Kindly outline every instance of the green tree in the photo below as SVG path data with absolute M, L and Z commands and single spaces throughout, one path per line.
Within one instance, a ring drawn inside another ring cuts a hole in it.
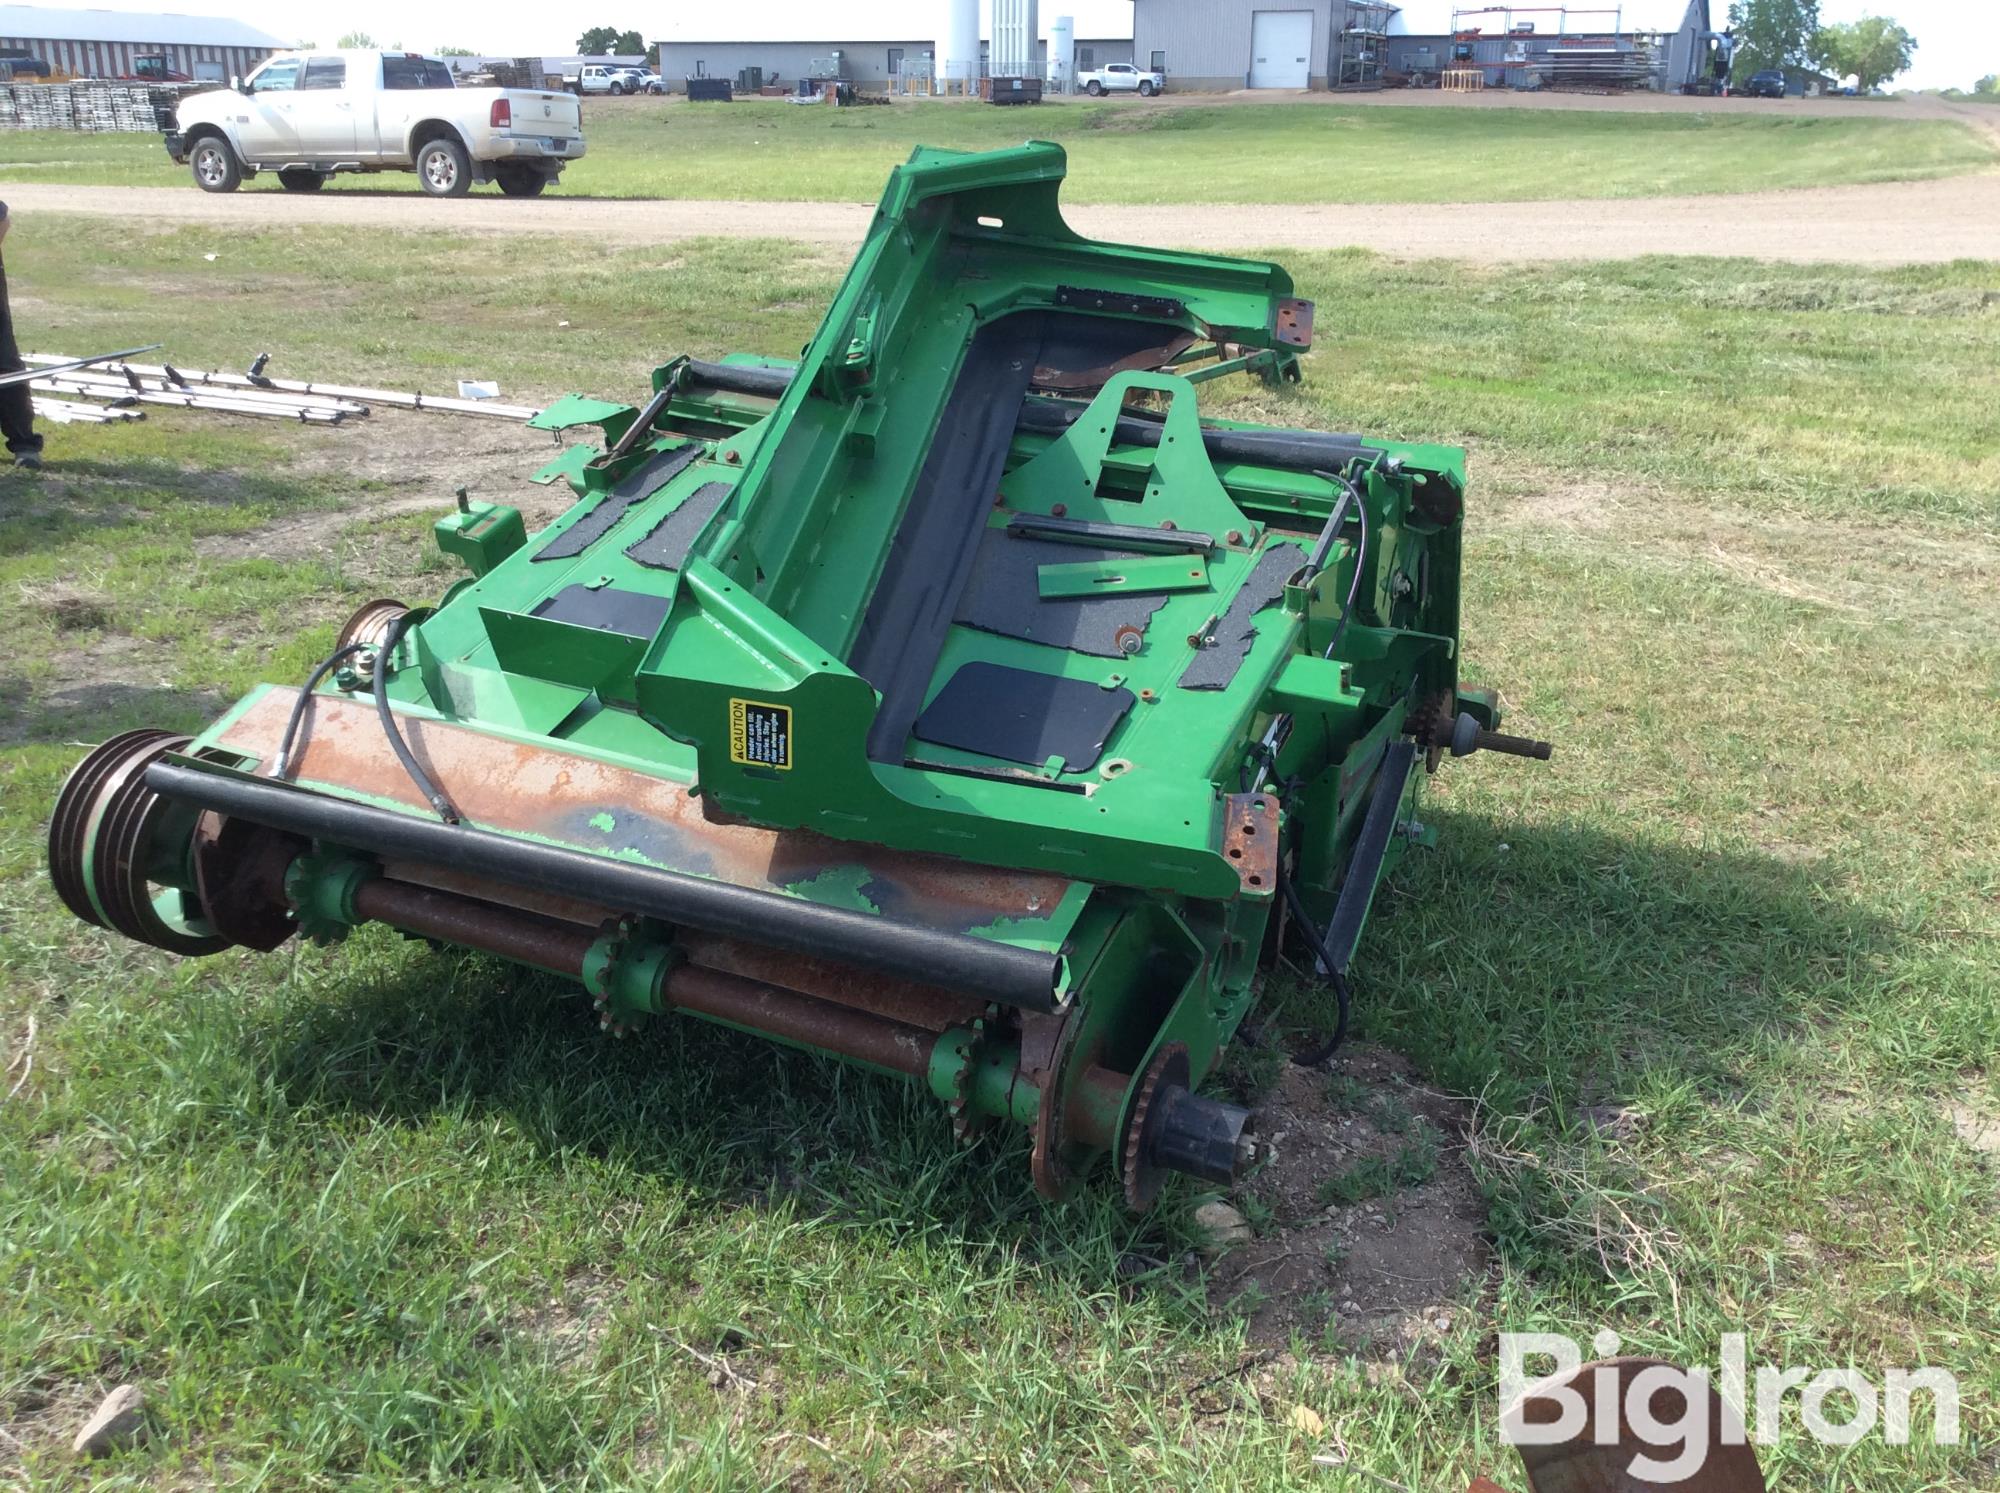
M 1839 79 L 1854 74 L 1859 92 L 1866 93 L 1909 68 L 1918 43 L 1911 33 L 1891 18 L 1866 15 L 1855 21 L 1822 27 L 1815 41 L 1815 59 L 1820 68 Z
M 577 42 L 578 54 L 588 56 L 616 55 L 643 56 L 649 51 L 642 35 L 637 29 L 621 31 L 614 27 L 598 26 L 585 31 Z
M 370 34 L 364 31 L 358 30 L 343 34 L 337 41 L 337 50 L 378 50 L 378 44 Z
M 1728 22 L 1737 42 L 1733 71 L 1739 79 L 1764 69 L 1779 68 L 1801 69 L 1813 65 L 1814 43 L 1820 31 L 1817 0 L 1732 0 Z
M 1972 91 L 1975 95 L 1986 96 L 2000 96 L 2000 75 L 1988 74 L 1981 78 L 1975 83 Z
M 438 47 L 433 54 L 439 57 L 458 57 L 479 55 L 470 49 L 452 46 Z

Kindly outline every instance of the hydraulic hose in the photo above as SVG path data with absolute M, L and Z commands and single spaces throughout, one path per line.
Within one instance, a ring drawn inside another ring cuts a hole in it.
M 339 648 L 316 666 L 301 688 L 292 709 L 269 775 L 282 780 L 287 772 L 296 738 L 313 693 L 326 675 L 347 658 L 366 650 L 366 644 L 356 643 Z
M 1323 934 L 1312 920 L 1281 859 L 1278 868 L 1278 886 L 1293 919 L 1305 936 L 1313 952 L 1318 971 L 1325 976 L 1334 989 L 1337 1003 L 1337 1017 L 1334 1031 L 1321 1042 L 1303 1052 L 1291 1054 L 1291 1061 L 1298 1066 L 1315 1067 L 1325 1062 L 1343 1043 L 1347 1034 L 1351 1015 L 1351 989 L 1327 948 Z
M 394 752 L 410 779 L 424 795 L 442 821 L 450 826 L 460 824 L 460 814 L 411 753 L 398 728 L 386 694 L 388 661 L 417 615 L 415 611 L 406 611 L 396 618 L 375 654 L 372 681 L 375 706 L 381 725 Z

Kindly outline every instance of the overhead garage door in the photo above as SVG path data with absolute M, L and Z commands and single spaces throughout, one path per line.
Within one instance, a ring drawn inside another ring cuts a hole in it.
M 1311 11 L 1258 11 L 1253 13 L 1252 51 L 1249 87 L 1307 89 L 1310 75 L 1309 56 L 1313 31 Z

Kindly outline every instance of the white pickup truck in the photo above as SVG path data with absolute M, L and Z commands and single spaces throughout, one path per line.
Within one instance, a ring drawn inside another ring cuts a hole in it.
M 592 65 L 583 66 L 575 79 L 566 81 L 565 86 L 571 92 L 582 95 L 608 94 L 614 96 L 664 90 L 650 87 L 648 70 L 627 65 Z
M 275 55 L 247 78 L 182 99 L 164 144 L 174 161 L 190 165 L 196 183 L 207 192 L 235 191 L 245 176 L 271 169 L 287 191 L 317 191 L 333 172 L 415 171 L 426 194 L 461 196 L 476 182 L 494 180 L 508 196 L 534 197 L 585 152 L 579 99 L 565 92 L 457 87 L 445 63 L 410 52 L 315 51 Z
M 1102 96 L 1110 92 L 1133 91 L 1148 97 L 1165 90 L 1165 76 L 1158 72 L 1141 72 L 1135 65 L 1126 63 L 1111 63 L 1102 68 L 1079 73 L 1077 81 L 1090 96 Z

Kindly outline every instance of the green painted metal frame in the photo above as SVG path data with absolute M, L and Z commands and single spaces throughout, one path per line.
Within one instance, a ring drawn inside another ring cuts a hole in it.
M 573 444 L 535 478 L 570 485 L 576 506 L 531 538 L 511 507 L 467 503 L 437 525 L 438 542 L 471 572 L 410 632 L 387 685 L 391 707 L 407 723 L 433 721 L 639 773 L 694 795 L 713 819 L 849 841 L 1067 877 L 1071 890 L 1047 918 L 975 929 L 978 936 L 1061 952 L 1066 1026 L 1055 1068 L 1030 1081 L 1019 1031 L 959 1032 L 940 1044 L 930 1082 L 980 1113 L 1023 1120 L 1050 1083 L 1107 1105 L 1079 1076 L 1092 1064 L 1131 1079 L 1093 1134 L 1129 1122 L 1147 1064 L 1170 1042 L 1186 1045 L 1196 1081 L 1209 1071 L 1250 1006 L 1276 889 L 1272 878 L 1241 874 L 1231 818 L 1265 804 L 1309 906 L 1323 916 L 1340 893 L 1383 746 L 1441 704 L 1498 724 L 1491 698 L 1458 687 L 1460 450 L 1383 440 L 1331 473 L 1210 457 L 1195 384 L 1225 371 L 1295 374 L 1303 344 L 1292 280 L 1274 264 L 1089 242 L 1061 221 L 1062 150 L 1039 142 L 979 156 L 919 148 L 892 176 L 855 262 L 799 360 L 731 359 L 790 374 L 775 398 L 699 389 L 681 359 L 657 369 L 647 407 L 571 396 L 536 417 L 543 430 L 602 429 L 604 445 Z M 1023 514 L 1208 533 L 1210 553 L 1118 562 L 1119 571 L 1186 570 L 1188 585 L 1153 589 L 1137 649 L 1111 659 L 956 624 L 944 634 L 930 689 L 970 662 L 1004 665 L 1131 691 L 1136 703 L 1091 771 L 1010 769 L 976 753 L 927 744 L 898 761 L 873 761 L 865 747 L 881 697 L 847 662 L 977 331 L 1012 315 L 1062 315 L 1067 288 L 1081 285 L 1119 315 L 1196 334 L 1236 354 L 1218 364 L 1113 373 L 1060 435 L 1016 430 L 986 523 L 994 531 Z M 1180 679 L 1247 578 L 1277 546 L 1293 546 L 1301 562 L 1279 597 L 1247 618 L 1241 664 L 1218 688 L 1184 688 Z M 661 620 L 643 635 L 541 615 L 559 594 L 655 598 Z M 295 865 L 290 893 L 322 930 L 341 925 L 337 855 Z M 635 556 L 634 543 L 696 502 L 714 505 L 671 566 Z M 257 773 L 265 764 L 217 750 L 263 695 L 253 695 L 190 748 L 211 772 Z M 330 779 L 308 789 L 399 813 L 423 812 L 408 800 Z M 1316 574 L 1302 563 L 1351 486 L 1367 521 L 1351 511 Z M 858 883 L 833 873 L 784 894 L 852 899 L 882 917 Z M 1124 445 L 1117 421 L 1137 408 L 1159 423 L 1157 444 Z M 603 855 L 626 853 L 576 828 L 540 832 L 546 842 Z M 694 460 L 647 489 L 648 465 L 692 440 Z M 563 559 L 550 556 L 580 524 L 603 530 Z M 1257 747 L 1281 716 L 1293 724 L 1268 762 Z M 636 996 L 614 1010 L 635 1021 L 653 1009 Z M 1271 787 L 1246 811 L 1252 776 Z

